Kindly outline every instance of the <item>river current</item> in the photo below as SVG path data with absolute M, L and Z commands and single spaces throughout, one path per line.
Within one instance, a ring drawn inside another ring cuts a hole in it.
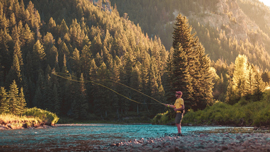
M 14 147 L 14 149 L 36 149 L 40 148 L 42 149 L 46 146 L 60 147 L 63 146 L 76 146 L 77 143 L 81 141 L 88 142 L 94 145 L 110 144 L 110 143 L 122 141 L 127 141 L 132 139 L 151 138 L 163 137 L 169 134 L 177 133 L 177 129 L 176 126 L 158 125 L 145 124 L 141 125 L 129 125 L 107 124 L 70 124 L 66 125 L 56 125 L 56 127 L 52 127 L 44 129 L 34 129 L 12 130 L 0 130 L 0 147 Z M 207 131 L 211 130 L 220 129 L 233 128 L 231 127 L 223 127 L 201 126 L 182 126 L 182 134 L 188 134 L 197 131 Z

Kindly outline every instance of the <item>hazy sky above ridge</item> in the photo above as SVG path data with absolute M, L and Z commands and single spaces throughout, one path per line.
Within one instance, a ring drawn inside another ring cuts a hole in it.
M 270 6 L 270 0 L 258 0 L 264 3 L 265 5 Z

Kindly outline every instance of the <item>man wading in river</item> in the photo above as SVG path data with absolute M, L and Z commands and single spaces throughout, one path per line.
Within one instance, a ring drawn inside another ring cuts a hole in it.
M 176 94 L 175 95 L 177 99 L 176 100 L 174 105 L 166 104 L 164 105 L 168 107 L 173 108 L 176 113 L 175 122 L 176 125 L 178 130 L 178 134 L 176 135 L 181 136 L 182 136 L 181 129 L 181 124 L 184 112 L 185 112 L 184 100 L 180 97 L 182 97 L 182 92 L 180 91 L 176 91 Z

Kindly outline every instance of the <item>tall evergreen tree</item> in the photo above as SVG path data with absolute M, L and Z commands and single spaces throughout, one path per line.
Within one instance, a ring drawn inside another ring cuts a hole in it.
M 174 91 L 181 90 L 183 93 L 183 100 L 184 98 L 186 108 L 192 108 L 197 106 L 196 103 L 192 102 L 194 101 L 193 95 L 193 91 L 192 82 L 191 84 L 192 79 L 189 72 L 189 66 L 187 60 L 187 55 L 185 51 L 184 51 L 179 43 L 177 48 L 175 48 L 172 61 L 172 74 L 171 78 L 172 84 Z
M 21 98 L 19 98 L 19 93 L 16 83 L 15 79 L 10 85 L 10 89 L 8 93 L 9 98 L 8 96 L 9 111 L 10 113 L 18 115 L 21 114 L 22 110 L 23 109 L 25 105 L 25 101 L 20 102 Z M 25 97 L 23 96 L 22 96 L 23 98 Z
M 0 90 L 1 88 L 0 93 L 0 114 L 5 113 L 9 113 L 9 105 L 8 100 L 9 102 L 8 98 L 8 94 L 3 86 L 2 88 L 1 86 Z
M 26 106 L 26 102 L 24 94 L 23 87 L 20 88 L 20 93 L 18 95 L 18 100 L 19 110 L 19 114 L 22 114 L 24 111 Z
M 46 53 L 44 52 L 44 48 L 42 44 L 41 44 L 39 40 L 37 40 L 37 41 L 33 46 L 33 52 L 32 56 L 33 54 L 32 60 L 33 58 L 33 65 L 34 69 L 33 69 L 35 73 L 34 78 L 37 78 L 38 74 L 40 69 L 42 69 L 42 70 L 46 68 L 44 62 L 46 58 Z
M 258 72 L 256 72 L 254 78 L 255 79 L 254 84 L 254 101 L 259 101 L 261 100 L 263 96 L 263 92 L 265 88 L 265 84 L 262 79 L 261 76 L 262 75 Z
M 244 55 L 239 55 L 235 60 L 235 67 L 233 73 L 233 77 L 232 77 L 228 86 L 227 93 L 226 102 L 233 104 L 239 101 L 240 98 L 246 96 L 248 92 L 248 87 L 247 83 L 248 77 L 248 66 L 247 57 Z
M 134 66 L 136 67 L 132 68 L 131 79 L 131 88 L 138 90 L 136 91 L 141 91 L 142 87 L 142 81 L 140 75 L 141 77 L 140 71 L 138 67 L 139 66 Z M 141 100 L 140 98 L 140 94 L 136 93 L 138 92 L 132 91 L 131 98 L 136 101 L 140 101 Z M 132 103 L 132 109 L 137 111 L 137 114 L 139 114 L 139 105 L 136 103 Z
M 6 86 L 8 86 L 8 84 L 11 84 L 14 79 L 17 82 L 15 83 L 19 85 L 19 88 L 22 84 L 22 76 L 20 67 L 19 60 L 17 54 L 14 54 L 13 59 L 13 64 L 7 76 L 6 82 Z
M 197 49 L 199 51 L 198 62 L 197 73 L 198 77 L 194 77 L 198 80 L 198 87 L 199 87 L 198 91 L 198 96 L 196 97 L 197 99 L 196 103 L 198 104 L 198 108 L 200 109 L 204 109 L 205 108 L 207 104 L 212 104 L 213 97 L 212 92 L 214 83 L 213 82 L 214 75 L 211 73 L 211 69 L 210 66 L 211 61 L 205 53 L 203 46 L 200 43 Z M 195 89 L 196 86 L 197 85 L 193 85 Z
M 79 86 L 79 94 L 78 99 L 79 97 L 79 106 L 80 104 L 79 111 L 80 109 L 79 118 L 82 119 L 87 119 L 88 111 L 88 105 L 86 92 L 85 83 L 84 79 L 83 74 L 81 74 Z

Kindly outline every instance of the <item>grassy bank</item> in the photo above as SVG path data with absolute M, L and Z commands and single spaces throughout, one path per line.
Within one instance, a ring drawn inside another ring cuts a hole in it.
M 30 117 L 32 117 L 32 116 L 37 118 L 41 120 L 42 122 L 43 123 L 47 125 L 53 125 L 57 123 L 59 119 L 59 117 L 54 113 L 44 110 L 34 107 L 34 108 L 27 109 L 24 113 L 23 115 Z
M 181 125 L 216 125 L 239 126 L 245 126 L 270 127 L 270 90 L 266 90 L 263 95 L 263 99 L 259 101 L 246 100 L 243 98 L 237 103 L 233 105 L 228 104 L 223 102 L 218 102 L 218 101 L 211 106 L 206 107 L 204 110 L 200 110 L 195 112 L 191 110 L 185 114 Z M 175 114 L 167 111 L 168 112 L 157 114 L 152 120 L 152 124 L 167 124 L 174 121 Z
M 216 103 L 212 106 L 207 107 L 206 109 L 197 111 L 195 112 L 191 111 L 186 114 L 183 120 L 183 124 L 202 125 L 223 125 L 246 126 L 270 126 L 270 103 L 265 101 L 260 101 L 256 102 L 248 101 L 241 99 L 238 103 L 234 105 L 230 105 L 225 103 L 219 102 Z
M 42 122 L 39 118 L 23 116 L 18 116 L 10 114 L 1 114 L 0 117 L 0 125 L 2 125 L 7 129 L 19 129 L 28 127 L 33 126 L 33 127 L 36 126 Z
M 43 125 L 53 125 L 57 123 L 59 119 L 56 114 L 53 113 L 48 111 L 37 108 L 29 108 L 21 115 L 23 116 L 19 116 L 11 114 L 1 114 L 0 117 L 0 125 L 7 129 L 19 129 L 31 127 L 37 127 Z

